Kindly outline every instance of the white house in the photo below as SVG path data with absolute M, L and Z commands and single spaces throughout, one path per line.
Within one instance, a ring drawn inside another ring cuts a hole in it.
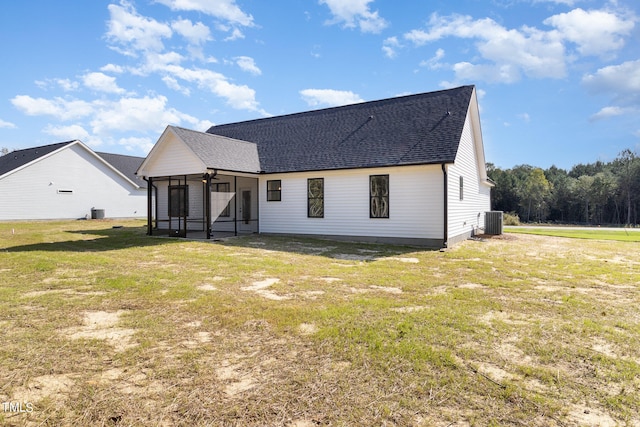
M 465 86 L 453 89 L 236 123 L 214 126 L 205 133 L 168 126 L 136 173 L 148 182 L 148 198 L 156 203 L 149 211 L 148 234 L 212 237 L 224 233 L 242 233 L 289 234 L 443 247 L 467 238 L 484 227 L 485 212 L 490 210 L 490 191 L 492 184 L 487 177 L 475 86 Z
M 0 220 L 65 219 L 73 219 L 104 215 L 110 218 L 127 217 L 145 217 L 147 213 L 147 191 L 143 181 L 136 179 L 135 172 L 142 162 L 143 158 L 137 157 L 95 152 L 80 141 L 76 140 L 15 151 L 0 157 Z

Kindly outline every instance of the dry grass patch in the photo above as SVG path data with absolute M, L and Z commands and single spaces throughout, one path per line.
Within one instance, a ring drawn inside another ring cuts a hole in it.
M 632 308 L 640 305 L 640 251 L 637 243 L 585 241 L 523 235 L 466 242 L 444 252 L 419 250 L 415 248 L 255 236 L 211 243 L 146 237 L 141 222 L 117 223 L 126 227 L 113 230 L 109 221 L 0 224 L 0 371 L 0 399 L 33 403 L 34 412 L 21 414 L 0 413 L 0 425 L 310 426 L 315 425 L 461 426 L 488 425 L 574 426 L 578 425 L 640 425 L 640 314 Z

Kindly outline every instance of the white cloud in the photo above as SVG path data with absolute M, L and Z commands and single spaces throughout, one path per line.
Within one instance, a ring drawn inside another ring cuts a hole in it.
M 331 107 L 364 102 L 358 95 L 350 91 L 342 91 L 330 89 L 307 89 L 299 91 L 302 97 L 309 106 L 327 106 Z
M 526 123 L 529 123 L 531 120 L 531 118 L 529 114 L 525 112 L 525 113 L 518 114 L 517 117 Z
M 359 27 L 362 32 L 369 33 L 378 33 L 388 26 L 388 23 L 379 15 L 378 11 L 371 11 L 369 5 L 374 0 L 319 0 L 319 3 L 327 5 L 334 17 L 328 24 L 342 23 L 347 28 L 352 28 Z
M 151 150 L 155 142 L 151 138 L 145 137 L 129 137 L 125 138 L 120 138 L 117 142 L 117 144 L 124 147 L 128 151 L 141 151 L 147 153 Z
M 576 0 L 533 0 L 533 3 L 547 3 L 547 2 L 551 3 L 562 4 L 568 6 L 573 6 L 576 2 Z
M 556 28 L 564 39 L 577 44 L 579 54 L 586 55 L 606 56 L 619 49 L 625 44 L 624 36 L 629 35 L 635 25 L 633 19 L 624 19 L 611 12 L 600 10 L 587 11 L 577 8 L 569 12 L 556 15 L 546 19 L 544 23 Z
M 167 107 L 167 98 L 161 95 L 153 97 L 146 96 L 142 98 L 124 97 L 116 101 L 100 101 L 90 123 L 94 134 L 101 135 L 131 131 L 146 132 L 161 129 L 168 124 L 180 124 L 184 115 L 176 110 Z
M 0 128 L 7 128 L 9 129 L 16 128 L 16 125 L 10 122 L 0 119 Z
M 136 56 L 137 52 L 160 51 L 164 49 L 163 38 L 170 38 L 173 34 L 170 26 L 164 23 L 159 22 L 152 18 L 145 17 L 138 14 L 131 4 L 122 0 L 121 5 L 111 4 L 108 7 L 110 14 L 110 18 L 106 35 L 108 41 L 120 46 L 111 46 L 117 51 L 128 56 Z
M 100 68 L 100 71 L 112 73 L 119 74 L 123 73 L 125 70 L 123 67 L 115 64 L 110 63 Z
M 232 41 L 240 39 L 244 39 L 245 37 L 241 30 L 240 30 L 237 28 L 233 28 L 231 32 L 230 36 L 229 36 L 223 40 L 226 41 Z
M 186 87 L 181 86 L 178 81 L 174 78 L 170 76 L 164 76 L 163 78 L 162 76 L 162 81 L 171 89 L 180 92 L 184 95 L 186 96 L 190 96 L 190 89 Z
M 392 59 L 397 57 L 397 49 L 401 48 L 402 46 L 399 41 L 397 37 L 393 36 L 388 38 L 383 41 L 383 45 L 382 49 L 386 57 Z
M 108 93 L 121 94 L 125 92 L 125 90 L 119 87 L 116 83 L 116 79 L 113 77 L 100 72 L 93 72 L 85 74 L 82 78 L 84 85 L 88 88 L 96 91 Z
M 492 82 L 504 82 L 511 83 L 519 80 L 522 74 L 536 78 L 562 78 L 566 73 L 565 50 L 557 32 L 546 32 L 530 27 L 525 26 L 519 29 L 507 29 L 489 18 L 474 20 L 471 16 L 455 15 L 444 17 L 434 14 L 430 17 L 428 30 L 413 30 L 404 34 L 404 38 L 419 46 L 448 37 L 454 37 L 477 40 L 476 45 L 481 56 L 487 62 L 479 64 L 464 62 L 455 64 L 453 68 L 458 78 L 465 80 L 482 80 Z
M 230 83 L 224 75 L 207 69 L 200 69 L 196 68 L 190 69 L 182 67 L 178 65 L 169 65 L 163 68 L 163 71 L 169 73 L 175 78 L 196 84 L 200 87 L 208 90 L 216 95 L 226 99 L 227 103 L 232 107 L 238 109 L 244 109 L 252 111 L 258 111 L 265 114 L 259 107 L 258 103 L 255 99 L 255 91 L 247 86 Z
M 608 66 L 600 69 L 594 74 L 585 75 L 581 81 L 591 92 L 598 93 L 610 93 L 616 99 L 622 102 L 640 104 L 640 60 L 628 61 L 618 65 Z
M 590 121 L 595 121 L 608 119 L 617 116 L 623 115 L 627 113 L 632 111 L 631 109 L 627 109 L 617 106 L 606 106 L 608 107 L 603 107 L 600 111 L 590 117 Z
M 196 11 L 227 21 L 232 24 L 250 27 L 254 25 L 252 16 L 244 12 L 239 8 L 234 0 L 156 0 L 156 1 L 169 7 L 173 10 Z
M 242 70 L 250 73 L 254 75 L 261 75 L 262 71 L 257 67 L 253 58 L 245 56 L 239 56 L 234 58 L 237 64 Z
M 48 134 L 56 137 L 62 140 L 80 140 L 83 142 L 88 143 L 91 138 L 89 132 L 80 125 L 76 124 L 65 126 L 58 126 L 48 125 L 43 131 Z
M 61 79 L 54 79 L 38 80 L 34 82 L 40 88 L 44 90 L 48 90 L 53 85 L 60 87 L 63 91 L 68 92 L 78 90 L 79 86 L 79 83 L 75 81 L 71 81 L 70 79 Z
M 78 90 L 79 86 L 78 82 L 72 81 L 69 79 L 56 79 L 55 82 L 65 91 L 73 91 Z
M 428 60 L 422 61 L 419 66 L 430 68 L 428 69 L 434 70 L 442 68 L 444 65 L 439 61 L 445 56 L 445 52 L 443 49 L 439 48 L 435 53 L 433 57 Z
M 25 114 L 33 116 L 40 115 L 49 115 L 62 120 L 71 120 L 89 116 L 93 113 L 94 109 L 93 105 L 88 102 L 80 100 L 68 100 L 58 97 L 52 99 L 36 98 L 26 95 L 18 95 L 11 100 L 13 105 Z
M 193 45 L 199 45 L 211 39 L 210 28 L 200 22 L 193 24 L 190 20 L 184 19 L 180 19 L 171 23 L 172 29 L 185 38 Z
M 626 114 L 636 114 L 640 109 L 640 60 L 628 61 L 618 65 L 614 65 L 601 68 L 596 73 L 585 75 L 582 80 L 583 85 L 592 93 L 603 94 L 608 94 L 612 102 L 619 105 L 611 105 L 603 108 L 598 112 L 591 116 L 592 121 L 609 118 L 614 116 Z

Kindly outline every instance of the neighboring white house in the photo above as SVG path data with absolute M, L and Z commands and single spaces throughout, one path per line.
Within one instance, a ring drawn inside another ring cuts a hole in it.
M 137 217 L 145 217 L 147 213 L 147 191 L 134 174 L 143 159 L 138 157 L 95 152 L 81 142 L 77 140 L 15 151 L 0 157 L 0 220 L 67 219 L 73 219 L 91 217 L 93 208 L 95 217 L 103 215 L 108 218 Z
M 206 133 L 168 126 L 136 173 L 149 182 L 148 193 L 156 208 L 149 212 L 148 234 L 215 237 L 221 233 L 261 233 L 307 235 L 340 239 L 388 242 L 444 247 L 469 237 L 484 227 L 485 212 L 490 210 L 490 190 L 493 185 L 487 177 L 475 86 L 465 86 L 453 89 L 211 127 Z

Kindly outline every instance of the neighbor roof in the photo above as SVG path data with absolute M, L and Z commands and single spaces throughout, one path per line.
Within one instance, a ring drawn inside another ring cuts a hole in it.
M 261 170 L 267 173 L 422 164 L 454 163 L 455 158 L 473 92 L 475 86 L 463 86 L 458 88 L 363 103 L 242 122 L 212 126 L 207 133 L 255 143 L 257 147 Z M 220 150 L 216 155 L 221 155 L 224 150 Z
M 257 173 L 261 171 L 257 147 L 255 143 L 235 139 L 191 130 L 173 126 L 168 126 L 200 159 L 206 167 L 229 171 Z
M 95 153 L 130 180 L 142 188 L 146 188 L 146 182 L 139 179 L 135 174 L 135 173 L 144 160 L 144 158 L 140 157 L 100 152 Z
M 68 141 L 49 145 L 30 148 L 21 150 L 17 150 L 0 157 L 0 177 L 12 171 L 55 151 L 75 141 Z

